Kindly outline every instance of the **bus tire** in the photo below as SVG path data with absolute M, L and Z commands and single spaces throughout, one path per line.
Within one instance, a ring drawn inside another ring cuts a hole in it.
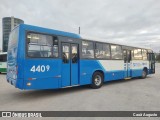
M 145 69 L 143 69 L 141 78 L 144 79 L 147 77 L 147 70 Z
M 93 89 L 97 89 L 101 87 L 103 85 L 104 77 L 102 73 L 100 72 L 95 72 L 92 77 L 92 82 L 91 86 Z

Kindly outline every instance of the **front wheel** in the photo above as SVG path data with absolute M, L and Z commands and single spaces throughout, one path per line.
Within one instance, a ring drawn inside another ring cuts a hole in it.
M 147 77 L 147 70 L 144 69 L 142 73 L 142 74 L 141 78 L 144 79 Z
M 92 82 L 91 86 L 93 89 L 97 89 L 101 87 L 103 84 L 103 78 L 104 80 L 103 74 L 99 72 L 95 72 L 92 77 Z

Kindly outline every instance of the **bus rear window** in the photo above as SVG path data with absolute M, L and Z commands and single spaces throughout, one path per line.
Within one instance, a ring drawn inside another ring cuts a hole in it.
M 18 35 L 19 28 L 18 27 L 14 29 L 10 34 L 8 46 L 8 50 L 9 50 L 14 47 L 17 47 Z
M 58 57 L 58 42 L 57 37 L 54 37 L 50 35 L 39 34 L 35 33 L 28 33 L 27 36 L 27 44 L 28 42 L 27 49 L 27 53 L 28 57 L 35 58 L 47 58 L 54 57 L 54 58 Z

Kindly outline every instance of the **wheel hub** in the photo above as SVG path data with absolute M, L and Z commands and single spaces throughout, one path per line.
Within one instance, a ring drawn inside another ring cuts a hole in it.
M 102 76 L 97 75 L 95 78 L 95 83 L 98 87 L 100 85 L 102 80 L 101 77 Z

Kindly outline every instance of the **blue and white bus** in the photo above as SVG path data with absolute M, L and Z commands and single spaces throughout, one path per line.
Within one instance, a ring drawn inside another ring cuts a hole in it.
M 24 24 L 20 24 L 11 32 L 9 40 L 7 60 L 7 81 L 13 85 L 17 88 L 26 90 L 31 89 L 56 89 L 60 88 L 76 86 L 85 85 L 91 85 L 92 88 L 100 88 L 104 82 L 108 81 L 117 80 L 128 79 L 136 77 L 146 78 L 147 75 L 155 73 L 155 62 L 153 50 L 110 43 L 82 39 L 79 35 L 71 33 L 38 27 Z

